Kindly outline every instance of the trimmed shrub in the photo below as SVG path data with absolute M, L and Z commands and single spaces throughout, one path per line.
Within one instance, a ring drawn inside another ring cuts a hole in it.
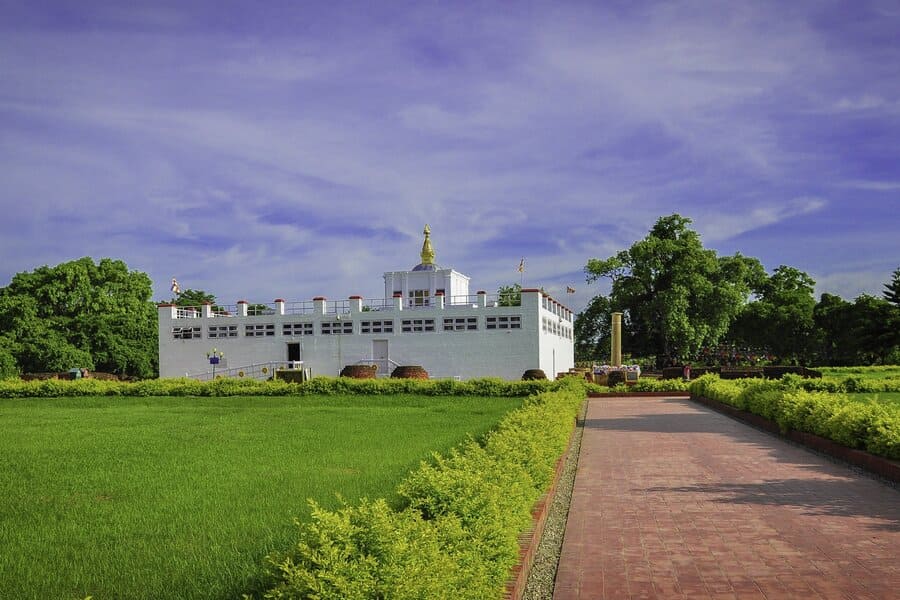
M 0 381 L 0 398 L 91 396 L 266 396 L 355 394 L 376 395 L 387 395 L 408 393 L 421 395 L 488 396 L 507 396 L 524 397 L 547 391 L 561 389 L 561 381 L 552 382 L 545 380 L 521 381 L 509 381 L 496 378 L 486 378 L 463 381 L 450 380 L 376 379 L 357 380 L 345 377 L 316 377 L 303 383 L 293 383 L 280 380 L 260 381 L 250 379 L 222 378 L 206 382 L 183 378 L 144 380 L 136 382 L 104 381 L 89 379 L 70 381 L 59 380 L 29 381 L 10 379 Z
M 566 378 L 556 392 L 544 392 L 527 399 L 523 407 L 507 415 L 481 443 L 470 439 L 444 456 L 436 454 L 398 485 L 399 506 L 392 510 L 382 499 L 327 512 L 314 504 L 311 520 L 299 526 L 299 541 L 291 551 L 268 557 L 269 586 L 264 598 L 378 599 L 449 598 L 474 599 L 502 597 L 507 577 L 518 559 L 518 536 L 531 525 L 531 508 L 550 483 L 556 461 L 564 451 L 574 425 L 574 418 L 584 398 L 584 387 L 579 378 Z
M 788 374 L 796 375 L 801 377 L 812 378 L 822 378 L 822 372 L 801 366 L 779 365 L 763 366 L 764 377 L 768 379 L 779 379 Z
M 722 368 L 719 374 L 722 379 L 737 379 L 758 378 L 762 378 L 764 373 L 762 368 L 757 368 L 748 367 L 744 368 Z

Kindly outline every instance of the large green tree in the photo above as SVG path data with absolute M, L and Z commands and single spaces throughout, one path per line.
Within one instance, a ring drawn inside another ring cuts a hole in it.
M 15 275 L 9 285 L 0 289 L 0 336 L 10 340 L 7 344 L 21 371 L 55 371 L 78 367 L 140 377 L 152 377 L 158 369 L 157 312 L 151 297 L 151 281 L 146 274 L 129 270 L 123 261 L 103 258 L 96 265 L 90 256 L 51 267 L 45 266 Z
M 199 307 L 207 303 L 215 305 L 216 301 L 215 296 L 202 290 L 187 289 L 171 299 L 170 303 L 180 306 L 191 307 Z
M 501 285 L 498 289 L 498 306 L 517 306 L 521 305 L 521 299 L 522 287 L 518 282 L 511 285 Z
M 755 348 L 764 349 L 774 354 L 780 361 L 808 361 L 815 339 L 814 309 L 816 305 L 814 294 L 815 281 L 806 273 L 795 268 L 781 265 L 755 289 L 756 299 L 745 306 L 734 322 L 729 337 L 735 342 Z
M 850 323 L 855 337 L 861 349 L 860 354 L 862 364 L 886 363 L 889 356 L 897 352 L 900 347 L 900 309 L 885 299 L 863 294 L 854 301 L 853 308 L 853 316 Z
M 716 344 L 726 333 L 731 322 L 743 307 L 750 293 L 764 278 L 764 269 L 758 260 L 739 255 L 720 257 L 713 250 L 704 248 L 697 232 L 690 228 L 691 219 L 675 214 L 659 219 L 645 238 L 608 259 L 590 259 L 585 267 L 588 283 L 608 277 L 612 284 L 608 309 L 623 312 L 633 346 L 623 348 L 633 354 L 656 357 L 657 367 L 693 358 L 702 346 Z M 587 323 L 582 323 L 581 331 L 588 330 Z
M 853 303 L 847 301 L 833 294 L 823 293 L 813 312 L 813 318 L 816 328 L 816 362 L 823 365 L 846 366 L 861 364 L 859 340 L 853 328 L 855 319 Z

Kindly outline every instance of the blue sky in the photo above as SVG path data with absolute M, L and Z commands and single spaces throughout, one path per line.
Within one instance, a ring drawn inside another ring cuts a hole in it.
M 0 286 L 19 272 L 84 256 L 119 258 L 154 279 L 154 299 L 169 298 L 169 279 L 214 293 L 223 302 L 382 295 L 382 272 L 416 265 L 425 222 L 431 225 L 438 263 L 471 275 L 473 291 L 518 281 L 518 260 L 526 257 L 525 285 L 541 285 L 577 311 L 602 287 L 584 284 L 583 266 L 590 257 L 606 258 L 646 235 L 657 217 L 675 212 L 691 217 L 707 248 L 758 257 L 770 271 L 784 263 L 809 272 L 818 289 L 851 299 L 863 292 L 878 294 L 900 263 L 900 3 L 887 2 L 359 2 L 147 2 L 0 2 Z

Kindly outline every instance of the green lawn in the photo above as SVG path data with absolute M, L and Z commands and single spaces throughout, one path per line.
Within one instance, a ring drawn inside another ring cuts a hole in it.
M 143 398 L 84 398 L 0 400 L 0 598 L 211 598 L 238 597 L 256 583 L 263 557 L 272 550 L 289 548 L 294 537 L 293 517 L 305 518 L 310 497 L 329 507 L 337 506 L 336 493 L 351 503 L 364 496 L 391 498 L 395 485 L 432 450 L 447 450 L 470 434 L 478 436 L 490 429 L 506 412 L 521 405 L 521 399 L 498 398 L 325 396 L 319 397 Z
M 900 378 L 900 366 L 877 366 L 873 367 L 815 367 L 815 369 L 820 371 L 824 378 L 835 379 L 844 379 L 851 376 L 866 379 L 893 379 Z
M 858 402 L 875 402 L 884 404 L 894 409 L 900 410 L 900 392 L 881 392 L 877 393 L 858 393 L 848 394 L 849 398 Z

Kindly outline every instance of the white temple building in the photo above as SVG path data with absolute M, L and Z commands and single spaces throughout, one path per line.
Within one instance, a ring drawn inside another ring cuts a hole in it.
M 437 267 L 429 229 L 426 225 L 420 264 L 407 271 L 384 272 L 384 298 L 368 300 L 356 295 L 342 301 L 316 297 L 310 301 L 288 302 L 280 298 L 269 304 L 251 304 L 242 299 L 233 307 L 159 305 L 159 360 L 161 377 L 189 376 L 205 379 L 215 376 L 261 377 L 287 365 L 309 369 L 312 375 L 338 375 L 345 365 L 376 364 L 380 375 L 389 375 L 397 365 L 422 365 L 432 378 L 471 378 L 492 376 L 519 380 L 526 369 L 542 369 L 550 379 L 574 366 L 574 313 L 539 289 L 522 289 L 520 302 L 481 291 L 470 295 L 469 277 L 453 269 Z

